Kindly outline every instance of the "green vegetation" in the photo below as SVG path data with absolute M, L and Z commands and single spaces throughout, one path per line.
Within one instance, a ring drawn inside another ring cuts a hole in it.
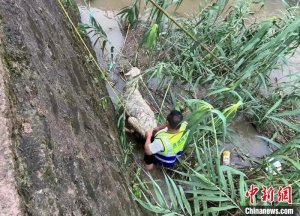
M 188 86 L 191 91 L 191 95 L 173 95 L 167 92 L 168 96 L 176 103 L 183 104 L 189 108 L 191 114 L 187 117 L 191 131 L 187 149 L 191 152 L 181 163 L 177 170 L 169 170 L 165 174 L 166 192 L 150 175 L 151 183 L 145 183 L 138 178 L 140 184 L 134 184 L 133 194 L 136 201 L 150 211 L 166 215 L 221 215 L 238 213 L 242 211 L 242 206 L 249 205 L 249 198 L 245 198 L 245 192 L 249 190 L 250 185 L 273 187 L 286 186 L 291 185 L 293 189 L 293 202 L 300 205 L 300 180 L 299 134 L 300 130 L 299 121 L 299 77 L 294 74 L 292 83 L 276 83 L 270 79 L 270 72 L 277 67 L 279 63 L 284 63 L 299 45 L 299 28 L 300 24 L 299 9 L 295 7 L 288 7 L 285 14 L 280 17 L 273 17 L 262 21 L 254 18 L 252 10 L 253 3 L 249 1 L 242 1 L 230 6 L 227 0 L 220 0 L 201 9 L 198 15 L 188 18 L 174 18 L 175 12 L 183 1 L 169 1 L 149 0 L 144 4 L 137 0 L 131 7 L 123 9 L 120 13 L 131 25 L 138 23 L 145 35 L 141 40 L 142 46 L 151 60 L 148 65 L 144 65 L 147 70 L 144 77 L 149 79 L 155 77 L 161 79 L 168 77 L 174 84 Z M 267 158 L 254 161 L 258 165 L 252 170 L 238 170 L 228 166 L 221 165 L 222 145 L 229 135 L 226 131 L 230 123 L 236 115 L 243 115 L 267 136 L 262 138 L 279 149 Z M 275 175 L 266 171 L 266 167 L 274 167 L 270 162 L 270 158 L 278 160 L 282 163 L 282 170 Z M 197 95 L 197 90 L 201 87 L 205 87 L 208 93 L 200 100 Z M 254 205 L 272 205 L 267 202 L 261 202 L 259 192 Z M 147 21 L 140 21 L 141 10 L 147 15 Z M 140 5 L 147 5 L 141 9 Z
M 66 8 L 75 9 L 76 7 L 76 2 L 73 0 L 63 0 L 63 3 Z
M 173 170 L 177 177 L 175 178 L 165 173 L 165 179 L 168 191 L 164 191 L 156 181 L 151 177 L 151 183 L 145 183 L 139 178 L 139 186 L 142 191 L 142 198 L 134 195 L 136 200 L 145 208 L 153 212 L 168 215 L 216 215 L 232 214 L 242 211 L 242 206 L 249 206 L 249 200 L 245 198 L 245 193 L 252 183 L 260 188 L 264 185 L 270 187 L 279 188 L 279 186 L 292 185 L 294 193 L 293 203 L 300 203 L 299 178 L 300 165 L 299 162 L 299 138 L 287 143 L 279 150 L 265 160 L 261 161 L 261 165 L 250 172 L 246 170 L 240 170 L 227 166 L 221 165 L 221 153 L 219 147 L 221 142 L 218 138 L 218 131 L 222 130 L 222 123 L 225 119 L 225 113 L 229 113 L 234 114 L 240 103 L 233 105 L 222 114 L 211 106 L 203 101 L 194 101 L 199 106 L 194 111 L 192 115 L 196 122 L 193 122 L 193 134 L 190 146 L 194 152 L 195 158 L 188 158 L 182 161 L 179 171 Z M 276 175 L 272 175 L 264 170 L 269 165 L 268 158 L 275 158 L 282 162 L 284 169 Z M 268 203 L 264 203 L 257 199 L 255 205 L 268 205 Z
M 141 7 L 140 6 L 141 1 L 137 0 L 132 4 L 133 5 L 123 8 L 118 14 L 122 19 L 125 23 L 122 23 L 126 26 L 130 26 L 129 25 L 133 26 L 138 22 L 139 18 L 139 12 Z
M 125 127 L 126 120 L 126 116 L 125 111 L 121 106 L 118 110 L 118 115 L 119 117 L 117 123 L 118 131 L 119 129 L 121 148 L 122 152 L 122 156 L 118 161 L 122 169 L 125 169 L 128 164 L 129 158 L 132 153 L 133 148 L 133 144 L 129 141 L 127 140 L 126 131 L 126 125 Z
M 92 37 L 96 37 L 97 38 L 94 43 L 93 46 L 100 40 L 102 40 L 102 44 L 101 42 L 103 48 L 101 49 L 104 49 L 106 44 L 107 40 L 106 41 L 107 36 L 105 32 L 99 24 L 91 14 L 89 14 L 89 19 L 90 23 L 89 25 L 81 24 L 81 29 L 84 29 L 86 32 L 86 34 L 90 34 L 91 33 L 93 34 Z

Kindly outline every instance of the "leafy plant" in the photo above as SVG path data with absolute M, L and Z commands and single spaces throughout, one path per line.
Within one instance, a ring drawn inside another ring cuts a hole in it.
M 135 0 L 133 4 L 129 6 L 123 8 L 117 15 L 120 15 L 120 18 L 126 23 L 125 26 L 129 26 L 128 25 L 132 26 L 132 27 L 136 25 L 139 20 L 139 16 L 141 7 L 141 0 Z
M 109 97 L 107 95 L 106 97 L 102 97 L 100 100 L 100 103 L 104 111 L 105 110 L 106 110 L 108 106 L 109 101 Z
M 93 45 L 94 47 L 100 39 L 101 41 L 102 39 L 102 45 L 101 49 L 104 50 L 107 40 L 107 36 L 105 32 L 102 28 L 100 24 L 97 22 L 95 18 L 92 14 L 93 13 L 89 13 L 89 24 L 81 24 L 80 27 L 81 31 L 85 30 L 87 35 L 92 34 L 94 34 L 90 37 L 96 37 L 96 39 Z
M 145 208 L 153 212 L 165 215 L 223 215 L 228 214 L 243 213 L 242 206 L 249 206 L 249 199 L 245 195 L 249 188 L 249 185 L 254 184 L 260 188 L 264 185 L 271 185 L 275 188 L 285 185 L 292 185 L 295 197 L 294 202 L 299 203 L 300 199 L 299 168 L 300 170 L 299 157 L 299 153 L 300 143 L 298 138 L 290 142 L 279 150 L 275 152 L 269 157 L 262 161 L 260 166 L 253 170 L 246 170 L 242 171 L 228 166 L 221 165 L 219 146 L 217 121 L 222 119 L 220 114 L 215 117 L 212 115 L 217 113 L 210 104 L 199 100 L 197 103 L 192 103 L 192 108 L 196 110 L 191 114 L 191 119 L 196 119 L 192 126 L 198 125 L 192 133 L 191 147 L 194 153 L 194 159 L 181 161 L 181 171 L 172 170 L 167 172 L 176 174 L 176 178 L 172 177 L 164 172 L 166 189 L 165 189 L 148 174 L 151 180 L 151 183 L 146 183 L 139 179 L 139 188 L 142 189 L 142 197 L 134 195 L 134 199 Z M 283 168 L 275 177 L 266 171 L 266 167 L 271 165 L 268 158 L 273 158 L 281 161 Z M 239 103 L 224 110 L 224 115 L 231 113 L 226 117 L 229 119 L 236 113 Z M 273 205 L 270 203 L 262 203 L 259 199 L 255 199 L 254 205 Z M 210 123 L 207 125 L 199 125 L 202 122 L 207 122 L 210 117 Z
M 149 50 L 150 50 L 150 51 L 154 49 L 157 43 L 157 40 L 159 36 L 159 26 L 156 24 L 154 24 L 146 33 L 143 38 L 142 42 L 142 46 L 143 46 Z
M 175 6 L 175 9 L 173 11 L 174 14 L 181 4 L 182 4 L 183 0 L 147 0 L 146 3 L 146 8 L 148 7 L 150 11 L 150 15 L 148 16 L 147 23 L 152 24 L 154 23 L 159 25 L 162 29 L 164 27 L 163 25 L 169 22 L 169 21 L 165 15 L 164 12 L 172 6 Z M 154 5 L 155 7 L 152 6 Z
M 69 8 L 73 9 L 76 8 L 76 2 L 73 0 L 64 0 L 63 2 L 66 7 Z
M 128 140 L 126 134 L 126 117 L 125 110 L 124 110 L 120 107 L 118 110 L 119 115 L 118 116 L 117 126 L 119 133 L 121 148 L 122 155 L 122 159 L 120 160 L 119 158 L 118 160 L 121 166 L 121 168 L 125 168 L 129 160 L 129 158 L 132 153 L 133 148 L 133 144 L 129 141 Z

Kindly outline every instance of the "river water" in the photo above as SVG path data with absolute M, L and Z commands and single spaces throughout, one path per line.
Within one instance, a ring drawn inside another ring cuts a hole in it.
M 101 0 L 94 0 L 90 2 L 90 6 L 96 8 L 106 11 L 118 11 L 123 8 L 129 5 L 134 1 L 130 0 L 111 0 L 107 1 Z M 185 15 L 194 14 L 198 12 L 199 5 L 204 5 L 209 3 L 213 1 L 203 0 L 183 0 L 183 2 L 177 12 L 181 15 Z M 281 0 L 266 0 L 264 9 L 262 10 L 261 15 L 264 16 L 271 16 L 278 15 L 282 9 L 283 5 Z M 84 0 L 76 0 L 79 5 L 85 5 Z
M 261 139 L 257 137 L 259 135 L 250 123 L 243 119 L 238 119 L 232 124 L 231 129 L 236 132 L 232 136 L 231 142 L 224 147 L 233 150 L 233 162 L 238 166 L 250 166 L 251 164 L 247 161 L 247 157 L 253 158 L 259 158 L 269 154 L 273 151 L 268 144 Z M 90 11 L 106 33 L 110 41 L 110 45 L 115 47 L 115 53 L 122 49 L 124 38 L 121 32 L 115 12 L 132 2 L 128 0 L 113 0 L 107 1 L 95 0 L 91 2 Z M 288 81 L 287 75 L 291 73 L 299 72 L 300 60 L 300 51 L 298 49 L 295 55 L 290 60 L 290 65 L 282 65 L 282 67 L 272 73 L 270 79 L 276 82 L 284 82 Z M 118 95 L 117 91 L 124 87 L 124 82 L 120 77 L 118 73 L 110 73 L 111 84 L 107 84 L 107 88 L 110 96 L 113 102 L 117 102 Z M 265 17 L 279 15 L 283 7 L 281 0 L 267 0 L 266 3 L 265 8 L 259 12 L 259 17 Z M 112 62 L 116 59 L 111 59 L 109 53 L 109 48 L 107 51 L 107 55 L 103 55 L 101 48 L 101 43 L 95 45 L 95 51 L 99 62 L 102 67 L 106 68 L 108 63 Z M 184 0 L 182 6 L 179 11 L 182 14 L 188 14 L 193 13 L 194 8 L 197 8 L 201 1 L 197 0 Z M 89 12 L 84 6 L 79 6 L 83 23 L 89 23 Z M 90 39 L 93 44 L 96 39 L 95 37 Z M 81 0 L 77 0 L 79 5 L 83 4 Z M 240 157 L 243 155 L 246 157 Z
M 131 4 L 134 0 L 111 0 L 107 1 L 101 0 L 93 0 L 89 2 L 90 6 L 96 10 L 101 9 L 94 13 L 101 13 L 104 15 L 99 15 L 100 20 L 105 20 L 105 22 L 102 21 L 104 28 L 109 29 L 110 38 L 116 45 L 115 47 L 121 48 L 123 39 L 123 36 L 120 36 L 119 28 L 116 25 L 116 20 L 114 15 L 120 10 L 125 7 Z M 274 70 L 270 77 L 271 83 L 277 83 L 288 82 L 293 79 L 288 75 L 294 74 L 299 72 L 300 60 L 300 48 L 296 52 L 289 61 L 289 65 L 282 64 L 281 68 Z M 265 4 L 263 8 L 259 10 L 255 10 L 258 11 L 257 16 L 262 19 L 268 17 L 276 16 L 280 16 L 282 11 L 284 7 L 282 0 L 265 0 Z M 199 5 L 203 5 L 207 4 L 213 1 L 203 0 L 183 0 L 183 4 L 179 7 L 178 12 L 181 15 L 187 16 L 196 13 L 199 9 Z M 84 0 L 76 0 L 77 4 L 82 6 L 86 5 Z M 115 29 L 111 31 L 111 27 Z M 106 16 L 103 12 L 106 11 Z M 233 0 L 230 2 L 234 2 Z

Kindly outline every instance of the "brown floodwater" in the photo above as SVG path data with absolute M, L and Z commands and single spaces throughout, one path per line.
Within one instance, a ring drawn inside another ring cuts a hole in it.
M 93 0 L 89 3 L 91 7 L 96 8 L 107 11 L 118 11 L 134 2 L 135 1 L 129 0 L 108 0 L 110 1 L 102 0 Z M 185 15 L 194 14 L 198 12 L 199 10 L 199 5 L 203 6 L 212 2 L 214 1 L 202 0 L 183 0 L 183 2 L 179 8 L 177 12 L 181 15 Z M 283 6 L 282 0 L 265 0 L 265 7 L 261 10 L 260 15 L 264 16 L 274 16 L 279 15 L 281 10 L 282 10 Z M 85 1 L 83 0 L 76 0 L 76 2 L 80 5 L 85 5 Z M 236 2 L 232 0 L 231 0 L 231 2 Z

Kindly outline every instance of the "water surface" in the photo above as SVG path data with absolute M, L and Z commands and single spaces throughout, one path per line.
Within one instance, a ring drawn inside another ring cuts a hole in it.
M 96 8 L 104 10 L 113 11 L 118 11 L 134 2 L 135 1 L 129 0 L 111 0 L 107 1 L 103 0 L 94 0 L 90 2 L 90 6 Z M 201 0 L 183 0 L 183 2 L 178 10 L 178 13 L 182 15 L 196 14 L 199 10 L 199 6 L 202 5 L 202 7 L 205 5 L 209 4 L 215 1 Z M 266 0 L 264 9 L 261 11 L 261 15 L 264 16 L 274 16 L 279 15 L 283 7 L 282 0 Z M 85 5 L 84 0 L 76 0 L 79 5 Z M 230 2 L 236 2 L 231 0 Z

